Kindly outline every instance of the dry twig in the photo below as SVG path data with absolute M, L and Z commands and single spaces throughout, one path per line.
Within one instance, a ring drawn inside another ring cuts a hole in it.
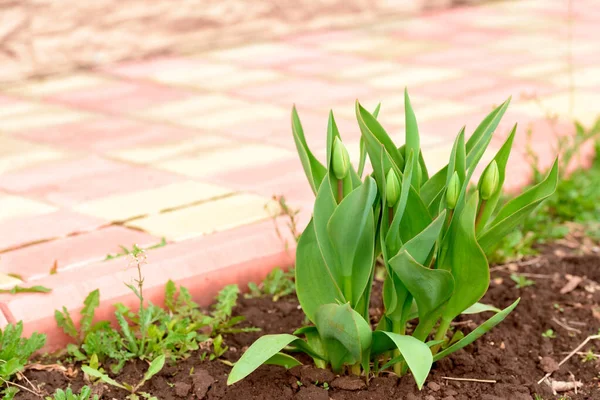
M 569 331 L 576 332 L 576 333 L 580 333 L 582 332 L 578 329 L 571 327 L 560 321 L 554 317 L 551 320 L 561 327 Z
M 574 355 L 582 349 L 589 341 L 594 340 L 600 339 L 600 335 L 593 335 L 589 336 L 580 344 L 563 359 L 558 365 L 560 367 Z M 537 383 L 540 384 L 545 380 L 551 376 L 552 372 L 545 374 Z

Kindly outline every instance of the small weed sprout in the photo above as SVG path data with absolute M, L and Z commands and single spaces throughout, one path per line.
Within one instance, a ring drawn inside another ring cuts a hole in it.
M 524 276 L 519 274 L 514 273 L 510 275 L 511 280 L 515 281 L 516 286 L 514 286 L 518 289 L 524 288 L 526 287 L 535 285 L 535 281 L 529 279 Z
M 556 338 L 556 334 L 555 333 L 552 329 L 549 329 L 542 333 L 542 337 L 550 339 L 552 339 Z
M 581 355 L 581 362 L 584 363 L 588 362 L 595 361 L 598 359 L 598 355 L 594 353 L 592 349 L 590 349 L 585 353 Z

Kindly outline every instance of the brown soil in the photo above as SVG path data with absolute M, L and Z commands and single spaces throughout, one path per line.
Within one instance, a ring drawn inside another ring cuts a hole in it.
M 230 367 L 220 361 L 200 361 L 198 355 L 167 367 L 141 389 L 163 400 L 177 399 L 294 400 L 381 400 L 385 399 L 460 400 L 474 399 L 491 400 L 511 399 L 518 400 L 533 399 L 536 394 L 545 399 L 556 399 L 546 385 L 540 386 L 535 383 L 587 337 L 598 332 L 600 325 L 600 256 L 562 257 L 545 256 L 536 260 L 492 268 L 491 288 L 482 301 L 503 308 L 521 296 L 520 305 L 504 322 L 473 344 L 435 364 L 424 390 L 418 391 L 410 375 L 399 379 L 390 374 L 371 379 L 367 387 L 361 379 L 336 376 L 330 372 L 306 366 L 287 371 L 280 367 L 264 366 L 244 380 L 230 387 L 225 386 Z M 231 350 L 224 356 L 224 361 L 235 361 L 247 347 L 262 334 L 289 332 L 302 325 L 304 317 L 292 295 L 275 303 L 267 299 L 242 299 L 236 311 L 247 317 L 247 324 L 262 328 L 262 332 L 239 334 L 225 338 Z M 583 385 L 576 395 L 573 391 L 562 393 L 572 399 L 600 399 L 599 375 L 600 361 L 595 360 L 583 362 L 581 355 L 575 355 L 551 376 L 558 381 L 581 381 Z M 84 384 L 81 374 L 70 382 L 59 373 L 30 371 L 25 374 L 31 382 L 49 393 L 70 383 L 75 390 Z M 128 364 L 117 380 L 131 382 L 139 380 L 147 367 L 143 362 Z M 530 274 L 536 284 L 518 290 L 509 275 L 514 271 Z M 461 318 L 455 329 L 470 330 L 490 315 L 472 315 Z M 96 388 L 102 399 L 125 399 L 126 393 L 104 385 Z M 572 275 L 584 279 L 569 293 L 560 294 Z M 492 380 L 496 383 L 467 382 L 447 380 L 445 377 Z M 591 342 L 580 351 L 600 353 L 598 343 Z M 545 338 L 541 334 L 550 328 L 555 332 L 556 338 Z M 40 399 L 22 391 L 16 399 Z M 374 304 L 373 311 L 377 312 L 378 305 Z M 322 388 L 325 381 L 329 390 Z

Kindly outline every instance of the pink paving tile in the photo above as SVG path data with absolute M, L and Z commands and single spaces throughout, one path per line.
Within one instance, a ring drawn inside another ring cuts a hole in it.
M 87 201 L 111 195 L 131 192 L 139 190 L 149 189 L 183 180 L 180 175 L 160 170 L 156 170 L 148 166 L 136 166 L 117 161 L 103 159 L 97 156 L 90 156 L 54 162 L 6 174 L 0 175 L 0 188 L 19 194 L 37 198 L 56 205 L 69 207 Z
M 362 84 L 346 83 L 334 83 L 323 80 L 315 79 L 302 78 L 300 79 L 291 79 L 283 82 L 271 83 L 233 91 L 233 93 L 247 99 L 268 101 L 281 104 L 287 106 L 294 104 L 308 108 L 325 107 L 330 107 L 340 103 L 352 103 L 356 98 L 367 97 L 374 94 L 374 89 Z
M 323 51 L 310 46 L 305 46 L 297 44 L 270 43 L 265 44 L 249 45 L 217 52 L 211 56 L 219 60 L 232 62 L 243 65 L 252 66 L 270 67 L 272 68 L 312 59 L 320 59 L 323 55 Z
M 271 119 L 262 119 L 230 126 L 223 130 L 229 136 L 237 138 L 258 140 L 288 148 L 295 148 L 291 124 L 291 107 L 290 114 L 284 117 Z M 324 146 L 326 136 L 328 121 L 328 113 L 324 112 L 315 112 L 304 109 L 298 109 L 299 115 L 305 135 L 309 144 L 315 146 Z M 358 139 L 360 135 L 360 131 L 357 122 L 349 118 L 336 115 L 334 110 L 335 120 L 341 135 L 344 140 Z M 353 102 L 349 100 L 347 108 L 352 107 Z
M 301 163 L 296 155 L 295 156 L 268 164 L 239 170 L 228 170 L 227 172 L 216 174 L 207 178 L 208 181 L 243 191 L 255 192 L 264 196 L 283 195 L 288 201 L 299 202 L 308 200 L 314 197 L 304 173 Z
M 486 91 L 486 90 L 497 86 L 501 80 L 500 78 L 484 74 L 479 75 L 473 74 L 469 74 L 468 76 L 450 79 L 443 81 L 416 86 L 413 90 L 417 93 L 437 99 L 461 99 L 467 97 L 472 94 Z
M 147 79 L 159 73 L 171 70 L 192 69 L 199 64 L 204 64 L 200 61 L 192 58 L 170 57 L 159 57 L 146 60 L 120 63 L 116 65 L 103 68 L 104 71 L 116 75 L 124 77 L 140 79 Z
M 0 309 L 0 330 L 4 330 L 5 326 L 9 323 L 4 314 Z
M 328 75 L 335 76 L 341 69 L 349 67 L 357 67 L 369 63 L 367 59 L 350 55 L 342 54 L 324 54 L 323 56 L 318 58 L 289 64 L 281 67 L 285 71 L 296 73 L 306 76 L 319 76 Z
M 89 110 L 120 114 L 130 112 L 138 111 L 148 107 L 160 105 L 171 101 L 182 100 L 190 96 L 190 94 L 180 90 L 158 85 L 147 83 L 138 83 L 121 81 L 110 85 L 88 88 L 78 91 L 73 91 L 48 97 L 47 100 L 68 105 L 74 107 Z
M 247 282 L 261 280 L 275 266 L 287 267 L 293 263 L 294 241 L 283 227 L 286 221 L 281 219 L 283 238 L 278 236 L 271 220 L 204 237 L 166 246 L 159 249 L 148 251 L 148 264 L 143 267 L 146 299 L 160 305 L 164 300 L 164 286 L 169 278 L 188 288 L 200 304 L 207 305 L 224 285 L 236 283 L 244 287 Z M 15 296 L 0 296 L 0 306 L 9 322 L 23 320 L 26 334 L 36 331 L 48 334 L 47 350 L 52 352 L 69 341 L 57 328 L 53 316 L 54 310 L 66 306 L 77 319 L 84 298 L 91 291 L 99 287 L 102 303 L 96 313 L 96 319 L 114 319 L 114 304 L 119 301 L 135 308 L 134 298 L 124 284 L 132 281 L 137 273 L 135 268 L 127 268 L 129 262 L 124 259 L 115 259 L 65 271 L 36 281 L 35 283 L 53 288 L 52 293 Z
M 541 98 L 561 92 L 564 90 L 551 84 L 541 82 L 529 81 L 519 81 L 508 79 L 504 79 L 495 87 L 479 93 L 472 93 L 465 96 L 461 100 L 468 104 L 479 105 L 483 107 L 487 107 L 500 104 L 512 95 L 513 101 L 525 100 L 535 98 L 533 97 Z
M 42 191 L 46 188 L 58 187 L 63 182 L 74 180 L 79 178 L 90 177 L 111 172 L 118 171 L 122 168 L 122 164 L 114 161 L 105 159 L 95 155 L 89 155 L 63 160 L 51 161 L 44 164 L 21 169 L 17 171 L 9 172 L 0 175 L 0 187 L 11 192 L 21 193 L 38 192 Z
M 318 45 L 332 41 L 336 41 L 347 40 L 351 41 L 360 38 L 360 34 L 353 30 L 333 30 L 326 29 L 309 32 L 296 33 L 286 37 L 285 40 L 292 43 L 307 45 Z
M 28 195 L 42 199 L 53 204 L 64 206 L 73 206 L 84 202 L 101 198 L 107 196 L 126 193 L 153 188 L 181 181 L 185 178 L 176 174 L 154 169 L 146 166 L 133 166 L 122 163 L 117 170 L 96 174 L 92 176 L 84 176 L 62 181 L 50 186 L 42 186 L 27 192 Z
M 193 131 L 178 127 L 156 123 L 150 123 L 117 117 L 108 116 L 94 120 L 79 122 L 45 128 L 19 132 L 18 136 L 38 142 L 45 143 L 66 148 L 78 150 L 107 151 L 142 145 L 153 145 L 185 139 L 194 135 Z
M 116 254 L 122 252 L 121 245 L 131 249 L 133 243 L 143 247 L 159 243 L 161 239 L 139 231 L 119 226 L 110 226 L 105 228 L 97 230 L 29 246 L 4 253 L 0 258 L 0 271 L 7 273 L 17 273 L 28 281 L 48 276 L 51 268 L 56 263 L 59 273 L 75 264 L 103 260 L 109 254 Z
M 60 210 L 55 212 L 42 215 L 8 219 L 2 222 L 2 228 L 0 231 L 0 250 L 4 250 L 28 244 L 50 239 L 62 237 L 75 233 L 91 231 L 108 223 L 107 221 L 73 212 L 69 210 Z

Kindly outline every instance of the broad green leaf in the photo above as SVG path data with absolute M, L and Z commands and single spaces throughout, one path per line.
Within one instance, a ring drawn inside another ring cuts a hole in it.
M 493 133 L 497 127 L 507 108 L 510 102 L 509 98 L 484 118 L 484 119 L 475 130 L 465 145 L 466 149 L 467 159 L 466 163 L 467 168 L 471 168 L 473 163 L 478 162 L 488 145 Z M 443 189 L 447 179 L 448 164 L 446 165 L 425 183 L 421 190 L 421 195 L 426 204 L 430 204 L 438 195 Z
M 391 258 L 396 255 L 400 248 L 402 242 L 400 232 L 400 224 L 405 212 L 410 192 L 413 172 L 413 163 L 414 153 L 411 151 L 407 159 L 407 166 L 404 172 L 400 197 L 397 205 L 394 210 L 393 220 L 388 222 L 390 225 L 389 230 L 385 238 L 387 249 L 387 256 Z M 385 193 L 383 193 L 381 198 L 385 199 Z M 385 182 L 385 174 L 384 177 L 384 188 L 386 187 Z
M 501 311 L 501 310 L 491 305 L 489 305 L 477 302 L 462 312 L 463 315 L 474 314 L 482 313 L 483 312 L 493 312 L 497 313 Z
M 403 247 L 415 260 L 418 264 L 424 264 L 429 257 L 439 237 L 441 231 L 446 221 L 446 213 L 444 210 L 433 222 L 417 235 L 405 243 Z
M 311 348 L 317 353 L 323 355 L 327 354 L 322 340 L 316 327 L 314 326 L 306 326 L 297 330 L 292 334 L 297 335 L 304 335 L 306 339 L 307 345 Z M 317 357 L 313 357 L 313 361 L 318 368 L 327 368 L 327 362 L 322 359 Z
M 430 371 L 433 361 L 433 356 L 428 345 L 423 342 L 418 340 L 413 337 L 384 331 L 375 331 L 373 334 L 373 351 L 377 349 L 379 353 L 389 350 L 393 348 L 397 348 L 411 371 L 419 389 L 421 389 Z
M 419 182 L 419 177 L 416 172 L 419 165 L 418 155 L 420 154 L 420 140 L 417 122 L 408 93 L 406 88 L 404 93 L 405 113 L 405 154 L 414 154 L 414 158 L 412 162 L 412 167 L 414 172 L 411 181 L 412 185 L 418 193 L 420 189 L 421 182 Z
M 498 213 L 481 234 L 478 235 L 478 240 L 481 246 L 486 252 L 491 250 L 500 240 L 510 232 L 536 207 L 544 200 L 553 194 L 556 189 L 558 182 L 558 158 L 554 163 L 546 179 L 541 182 L 507 203 L 502 207 Z
M 502 194 L 502 189 L 505 179 L 506 168 L 511 151 L 515 134 L 516 132 L 517 125 L 515 124 L 507 139 L 495 156 L 492 162 L 495 160 L 497 164 L 499 173 L 498 189 L 496 191 L 486 202 L 484 209 L 480 214 L 477 229 L 478 234 L 483 227 L 484 227 L 494 211 Z M 480 188 L 483 180 L 483 174 L 478 184 L 478 188 Z
M 300 120 L 294 105 L 292 112 L 292 128 L 294 140 L 296 145 L 297 151 L 310 185 L 314 193 L 316 194 L 323 180 L 327 173 L 325 166 L 317 160 L 317 159 L 308 147 Z
M 138 344 L 137 338 L 133 334 L 130 329 L 129 325 L 122 313 L 116 310 L 115 315 L 118 323 L 121 329 L 123 335 L 127 342 L 127 346 L 129 350 L 133 353 L 137 354 L 139 349 Z
M 513 304 L 493 316 L 462 339 L 446 349 L 438 353 L 434 357 L 434 361 L 437 361 L 465 347 L 473 342 L 504 320 L 509 313 L 512 312 L 521 299 L 517 299 Z
M 370 157 L 372 164 L 377 160 L 373 157 L 379 157 L 379 146 L 376 144 L 383 144 L 388 155 L 401 172 L 404 170 L 404 160 L 397 148 L 387 133 L 375 117 L 362 107 L 357 100 L 356 105 L 356 114 L 360 129 L 365 140 L 365 144 Z M 377 154 L 372 154 L 373 149 Z
M 81 312 L 82 317 L 80 324 L 80 330 L 85 334 L 90 330 L 95 313 L 95 309 L 99 306 L 99 302 L 100 294 L 99 289 L 93 290 L 95 291 L 90 292 L 84 301 L 84 306 Z
M 316 316 L 315 324 L 324 342 L 330 362 L 334 371 L 339 371 L 342 365 L 346 363 L 353 363 L 362 362 L 363 357 L 371 347 L 372 337 L 371 327 L 367 321 L 346 303 L 342 305 L 336 304 L 326 304 L 321 306 L 318 310 Z
M 161 371 L 164 366 L 165 362 L 165 355 L 161 354 L 152 361 L 148 369 L 144 375 L 144 381 L 148 381 L 155 375 L 159 372 Z
M 303 365 L 293 357 L 284 353 L 277 353 L 267 360 L 264 364 L 271 365 L 276 365 L 281 366 L 287 369 L 292 368 L 296 366 Z
M 354 307 L 368 284 L 374 257 L 375 230 L 373 212 L 373 205 L 377 192 L 376 183 L 371 177 L 367 177 L 363 185 L 352 191 L 338 206 L 333 213 L 328 224 L 327 230 L 341 268 L 343 282 L 342 289 L 346 299 Z
M 231 371 L 227 380 L 227 385 L 234 384 L 247 376 L 260 366 L 265 363 L 287 346 L 291 345 L 295 345 L 302 350 L 315 356 L 317 355 L 306 345 L 306 343 L 295 336 L 288 334 L 272 334 L 268 335 L 264 335 L 254 342 L 236 363 Z
M 466 154 L 464 138 L 465 128 L 464 126 L 459 133 L 453 145 L 451 153 L 450 160 L 448 166 L 449 173 L 446 178 L 446 187 L 449 183 L 454 171 L 456 171 L 460 179 L 461 183 L 465 181 L 466 173 Z
M 317 309 L 323 304 L 332 303 L 339 301 L 343 302 L 345 299 L 337 280 L 337 275 L 324 261 L 315 232 L 313 219 L 309 224 L 301 236 L 297 245 L 296 258 L 296 269 L 295 269 L 297 296 L 304 312 L 311 321 L 314 322 Z
M 89 367 L 90 366 L 83 365 L 82 367 L 81 365 L 81 370 L 88 375 L 102 380 L 104 382 L 111 385 L 122 389 L 127 390 L 127 388 L 123 385 L 114 380 L 107 375 L 102 373 L 99 371 Z
M 489 143 L 495 130 L 500 122 L 510 103 L 511 97 L 491 112 L 480 124 L 468 140 L 466 144 L 467 160 L 467 168 L 471 169 L 478 162 Z
M 359 165 L 357 170 L 357 174 L 359 178 L 362 178 L 366 161 L 367 152 L 364 140 L 365 139 L 361 137 L 359 142 L 360 150 Z M 379 103 L 372 114 L 375 118 L 378 118 L 379 110 L 380 112 L 381 103 Z
M 421 330 L 428 331 L 424 326 L 433 325 L 439 316 L 439 312 L 442 306 L 451 298 L 454 288 L 454 281 L 451 272 L 439 269 L 430 269 L 425 267 L 420 264 L 403 248 L 395 257 L 390 260 L 390 264 L 396 274 L 414 298 L 418 307 L 419 323 L 422 324 Z
M 489 266 L 485 254 L 477 242 L 475 235 L 475 221 L 478 205 L 478 193 L 474 192 L 458 217 L 457 222 L 457 231 L 450 237 L 448 252 L 442 264 L 437 267 L 451 272 L 455 282 L 454 293 L 446 305 L 442 319 L 450 321 L 474 304 L 484 295 L 488 288 L 489 282 Z

